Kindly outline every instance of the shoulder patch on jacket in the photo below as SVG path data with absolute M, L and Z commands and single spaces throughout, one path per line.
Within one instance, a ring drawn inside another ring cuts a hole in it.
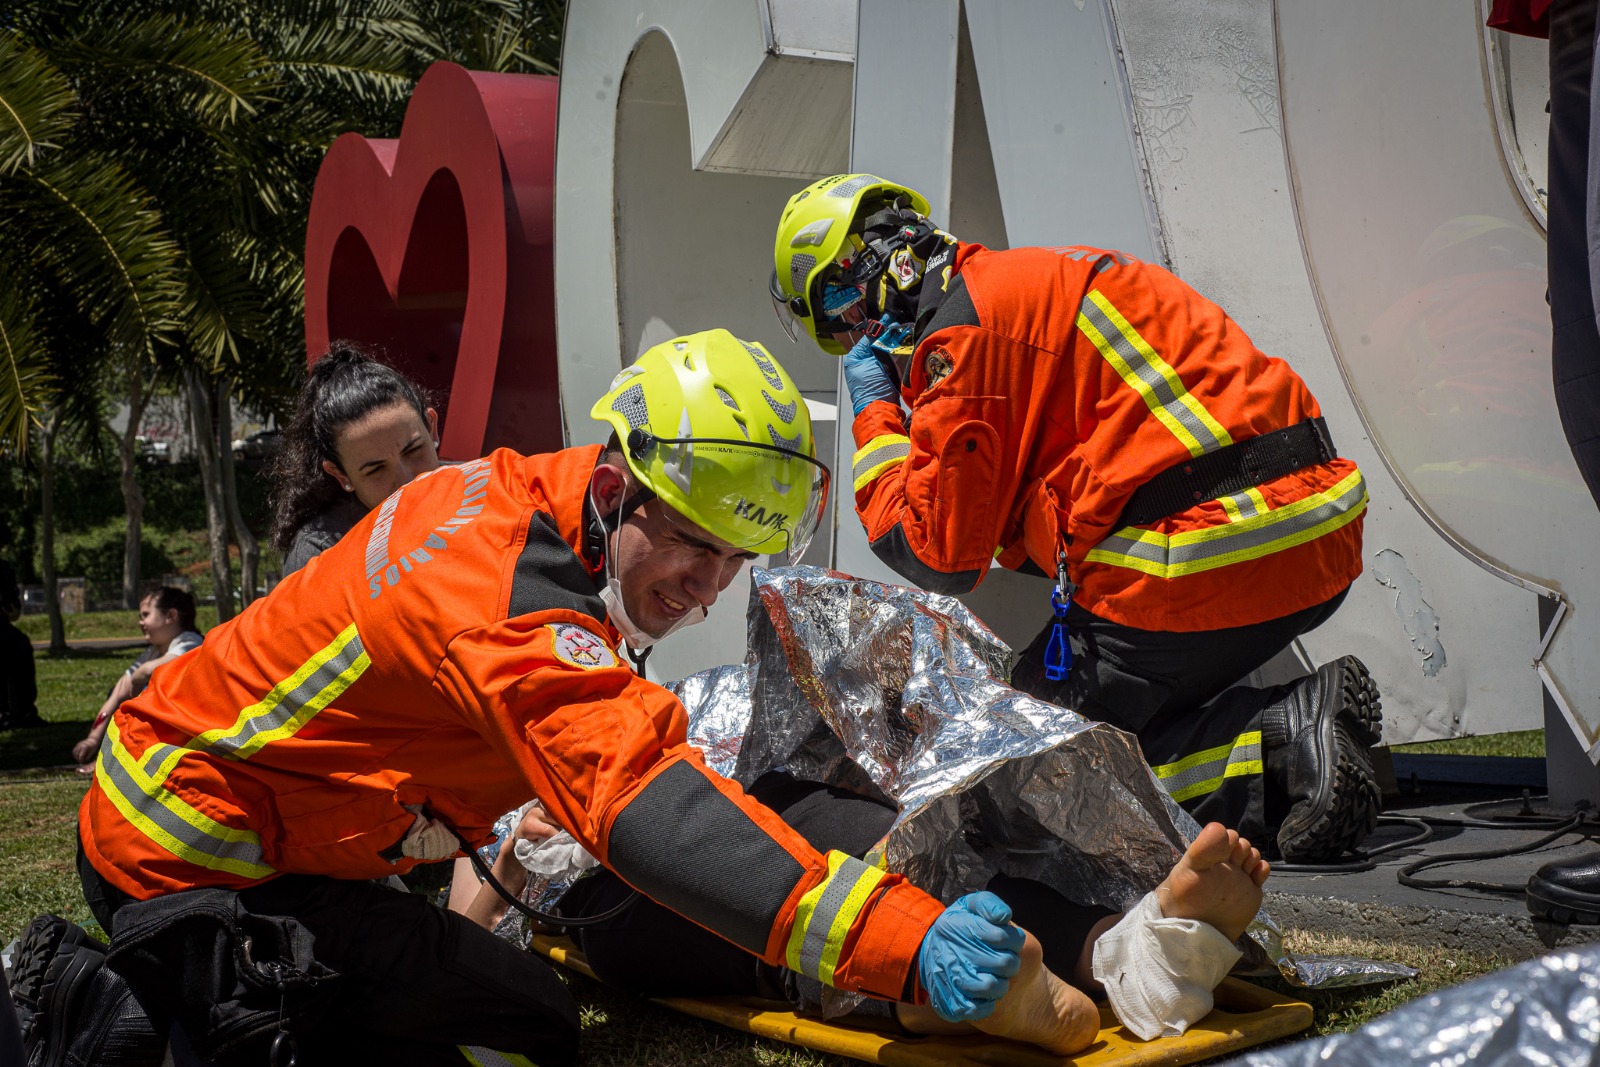
M 552 635 L 552 651 L 557 658 L 570 665 L 584 669 L 598 669 L 616 666 L 618 662 L 616 655 L 600 637 L 578 625 L 567 623 L 546 624 Z

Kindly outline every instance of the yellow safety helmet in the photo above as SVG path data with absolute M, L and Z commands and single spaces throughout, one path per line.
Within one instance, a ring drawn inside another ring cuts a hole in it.
M 686 519 L 734 548 L 766 554 L 787 551 L 791 561 L 799 559 L 817 528 L 829 493 L 830 470 L 815 459 L 814 435 L 806 403 L 791 377 L 759 343 L 740 340 L 724 329 L 687 335 L 652 347 L 616 376 L 591 409 L 591 417 L 612 425 L 638 482 Z
M 861 276 L 881 274 L 887 267 L 887 252 L 868 248 L 860 238 L 862 208 L 903 201 L 908 208 L 924 218 L 930 211 L 928 200 L 914 190 L 870 174 L 839 174 L 820 180 L 793 196 L 786 204 L 777 229 L 769 289 L 778 317 L 791 341 L 808 332 L 825 351 L 841 356 L 844 350 L 826 327 L 831 317 L 826 310 L 821 284 L 847 261 Z

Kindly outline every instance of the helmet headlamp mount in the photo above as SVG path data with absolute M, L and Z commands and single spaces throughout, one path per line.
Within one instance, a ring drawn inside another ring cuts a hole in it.
M 627 438 L 626 445 L 629 454 L 632 458 L 643 460 L 654 446 L 656 440 L 647 430 L 636 427 L 629 431 Z

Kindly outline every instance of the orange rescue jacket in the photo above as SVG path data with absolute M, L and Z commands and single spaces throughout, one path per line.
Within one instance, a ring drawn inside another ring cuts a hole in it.
M 959 593 L 977 586 L 994 558 L 1007 568 L 1054 576 L 1058 549 L 1064 548 L 1078 603 L 1100 617 L 1143 630 L 1189 631 L 1234 627 L 1281 617 L 1330 599 L 1358 577 L 1366 487 L 1356 466 L 1343 458 L 1306 468 L 1139 528 L 1117 523 L 1134 489 L 1180 461 L 1320 415 L 1316 400 L 1288 364 L 1259 352 L 1232 318 L 1167 271 L 1118 252 L 1079 247 L 989 251 L 977 245 L 961 245 L 943 302 L 919 339 L 903 388 L 910 423 L 895 403 L 873 402 L 854 419 L 856 507 L 876 554 L 903 576 L 937 592 Z
M 470 845 L 486 843 L 496 817 L 535 795 L 558 823 L 634 887 L 761 957 L 844 988 L 895 998 L 917 994 L 910 964 L 942 905 L 902 879 L 840 854 L 820 855 L 775 815 L 709 769 L 686 741 L 686 713 L 675 697 L 627 667 L 597 591 L 596 562 L 584 558 L 582 528 L 588 481 L 600 450 L 592 447 L 524 458 L 505 449 L 463 466 L 443 467 L 397 491 L 339 542 L 155 677 L 147 692 L 115 713 L 79 821 L 87 859 L 108 881 L 139 900 L 200 886 L 245 887 L 287 872 L 360 879 L 405 872 L 416 864 L 397 849 L 420 810 L 456 829 Z

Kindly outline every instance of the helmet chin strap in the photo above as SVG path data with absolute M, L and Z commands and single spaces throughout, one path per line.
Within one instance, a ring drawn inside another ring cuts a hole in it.
M 612 539 L 620 534 L 622 524 L 642 505 L 656 496 L 650 489 L 642 488 L 622 503 L 614 512 L 615 524 L 608 529 L 607 517 L 601 516 L 591 482 L 589 489 L 589 502 L 593 515 L 589 538 L 591 545 L 597 541 L 604 568 L 605 582 L 600 594 L 610 620 L 622 636 L 636 667 L 642 672 L 644 661 L 653 645 L 681 629 L 704 621 L 706 614 L 704 607 L 697 607 L 681 616 L 663 632 L 653 634 L 639 627 L 627 612 L 620 575 L 615 565 Z

